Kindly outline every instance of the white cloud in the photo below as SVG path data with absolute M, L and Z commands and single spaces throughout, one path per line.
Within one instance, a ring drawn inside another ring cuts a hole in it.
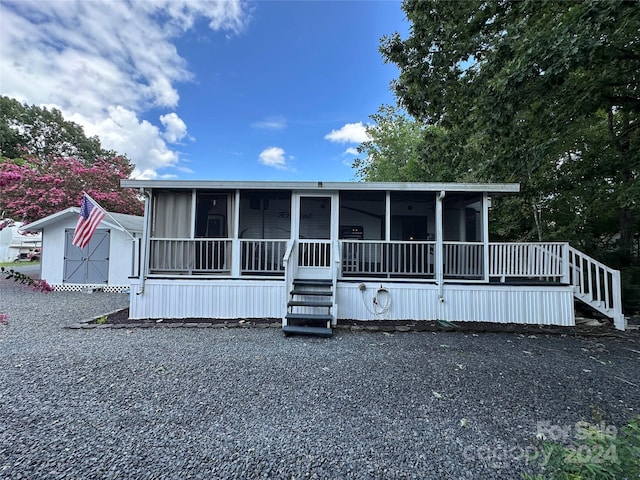
M 187 127 L 183 120 L 175 113 L 172 113 L 160 116 L 160 122 L 165 126 L 165 131 L 163 135 L 166 141 L 170 143 L 176 143 L 186 137 L 187 133 Z
M 337 130 L 332 130 L 329 134 L 325 135 L 325 139 L 335 143 L 361 143 L 370 140 L 370 138 L 366 131 L 366 125 L 365 127 L 361 121 L 356 123 L 348 123 L 339 129 Z
M 282 130 L 287 127 L 287 123 L 285 118 L 281 116 L 274 117 L 267 117 L 266 119 L 253 123 L 252 127 L 259 129 L 272 130 Z
M 92 122 L 77 115 L 73 116 L 72 120 L 85 125 L 85 130 L 88 136 L 98 135 L 101 139 L 104 148 L 115 150 L 121 153 L 126 153 L 129 158 L 135 159 L 136 167 L 132 175 L 134 178 L 151 179 L 158 177 L 157 170 L 172 167 L 180 168 L 178 153 L 168 148 L 158 127 L 145 120 L 140 120 L 134 112 L 123 107 L 119 106 L 107 108 L 107 117 L 97 122 Z
M 2 83 L 0 93 L 29 104 L 56 106 L 69 118 L 100 135 L 105 147 L 112 148 L 115 142 L 120 146 L 117 150 L 128 155 L 142 173 L 153 176 L 158 169 L 179 164 L 179 153 L 168 148 L 165 142 L 176 143 L 187 136 L 186 125 L 174 112 L 159 117 L 165 131 L 138 119 L 151 109 L 174 109 L 180 100 L 177 83 L 192 80 L 192 76 L 174 44 L 175 38 L 194 26 L 196 20 L 205 19 L 211 29 L 239 33 L 249 18 L 243 0 L 164 0 L 142 1 L 107 0 L 73 0 L 59 1 L 21 0 L 0 2 L 0 31 Z M 132 117 L 127 120 L 134 131 L 115 135 L 114 116 L 121 120 L 125 112 Z M 111 137 L 102 139 L 102 129 Z M 145 140 L 142 145 L 134 143 L 141 138 Z
M 357 148 L 351 147 L 350 147 L 345 150 L 344 155 L 351 155 L 355 156 L 359 155 Z
M 276 168 L 284 170 L 288 169 L 287 160 L 285 152 L 282 148 L 278 147 L 268 147 L 259 154 L 259 162 L 263 165 Z
M 348 167 L 353 168 L 354 164 L 354 160 L 352 159 L 346 159 L 346 158 L 342 160 L 342 164 Z

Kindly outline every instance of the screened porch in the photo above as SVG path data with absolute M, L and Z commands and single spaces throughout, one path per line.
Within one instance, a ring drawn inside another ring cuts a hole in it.
M 443 278 L 462 281 L 484 282 L 514 278 L 536 278 L 559 281 L 566 276 L 563 244 L 500 244 L 488 242 L 487 214 L 490 200 L 485 192 L 458 192 L 443 194 L 439 192 L 341 191 L 309 196 L 286 190 L 157 190 L 153 191 L 148 244 L 148 276 L 235 277 L 284 277 L 287 263 L 293 257 L 298 267 L 336 267 L 338 279 L 405 279 L 428 282 L 437 280 L 439 267 Z

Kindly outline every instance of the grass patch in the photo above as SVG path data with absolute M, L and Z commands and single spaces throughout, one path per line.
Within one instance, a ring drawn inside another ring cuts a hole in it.
M 41 263 L 38 261 L 12 261 L 10 262 L 0 262 L 0 267 L 7 267 L 11 268 L 14 267 L 18 267 L 28 265 L 38 265 Z
M 544 473 L 535 475 L 523 475 L 524 480 L 628 480 L 640 478 L 640 415 L 633 418 L 619 431 L 613 427 L 605 425 L 600 421 L 600 426 L 589 424 L 585 422 L 583 427 L 576 431 L 577 441 L 571 445 L 564 445 L 557 442 L 544 442 L 541 453 L 537 459 L 541 465 Z

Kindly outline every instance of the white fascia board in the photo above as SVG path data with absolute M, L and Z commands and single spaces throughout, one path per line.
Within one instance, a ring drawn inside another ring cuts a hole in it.
M 521 186 L 517 183 L 452 183 L 386 182 L 299 182 L 233 181 L 183 180 L 121 180 L 121 186 L 125 188 L 132 188 L 153 189 L 157 188 L 168 189 L 187 189 L 266 190 L 331 191 L 345 191 L 349 190 L 368 191 L 412 191 L 435 192 L 443 191 L 450 192 L 477 192 L 500 193 L 518 193 Z
M 80 207 L 70 207 L 61 211 L 28 224 L 27 224 L 23 230 L 30 231 L 39 231 L 49 226 L 54 224 L 63 219 L 69 217 L 77 218 L 80 212 Z M 121 231 L 125 231 L 124 228 L 118 225 L 114 222 L 110 220 L 108 215 L 102 219 L 99 225 L 100 226 L 118 230 Z M 139 230 L 133 230 L 137 232 Z
M 24 230 L 33 231 L 37 230 L 41 230 L 45 227 L 50 225 L 71 214 L 75 215 L 75 216 L 79 215 L 79 208 L 75 207 L 71 207 L 48 216 L 38 220 L 30 223 L 25 226 Z

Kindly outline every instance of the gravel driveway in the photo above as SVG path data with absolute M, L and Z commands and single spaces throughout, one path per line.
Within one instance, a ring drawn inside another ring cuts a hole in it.
M 516 478 L 533 467 L 528 460 L 537 450 L 536 433 L 571 432 L 577 421 L 603 418 L 606 423 L 618 427 L 640 412 L 640 336 L 632 332 L 620 338 L 503 334 L 338 332 L 332 339 L 285 338 L 278 329 L 168 329 L 68 330 L 62 326 L 125 306 L 128 298 L 122 294 L 54 292 L 45 296 L 0 279 L 0 311 L 9 314 L 9 326 L 0 325 L 0 477 L 13 479 L 148 478 L 428 478 L 499 479 Z

